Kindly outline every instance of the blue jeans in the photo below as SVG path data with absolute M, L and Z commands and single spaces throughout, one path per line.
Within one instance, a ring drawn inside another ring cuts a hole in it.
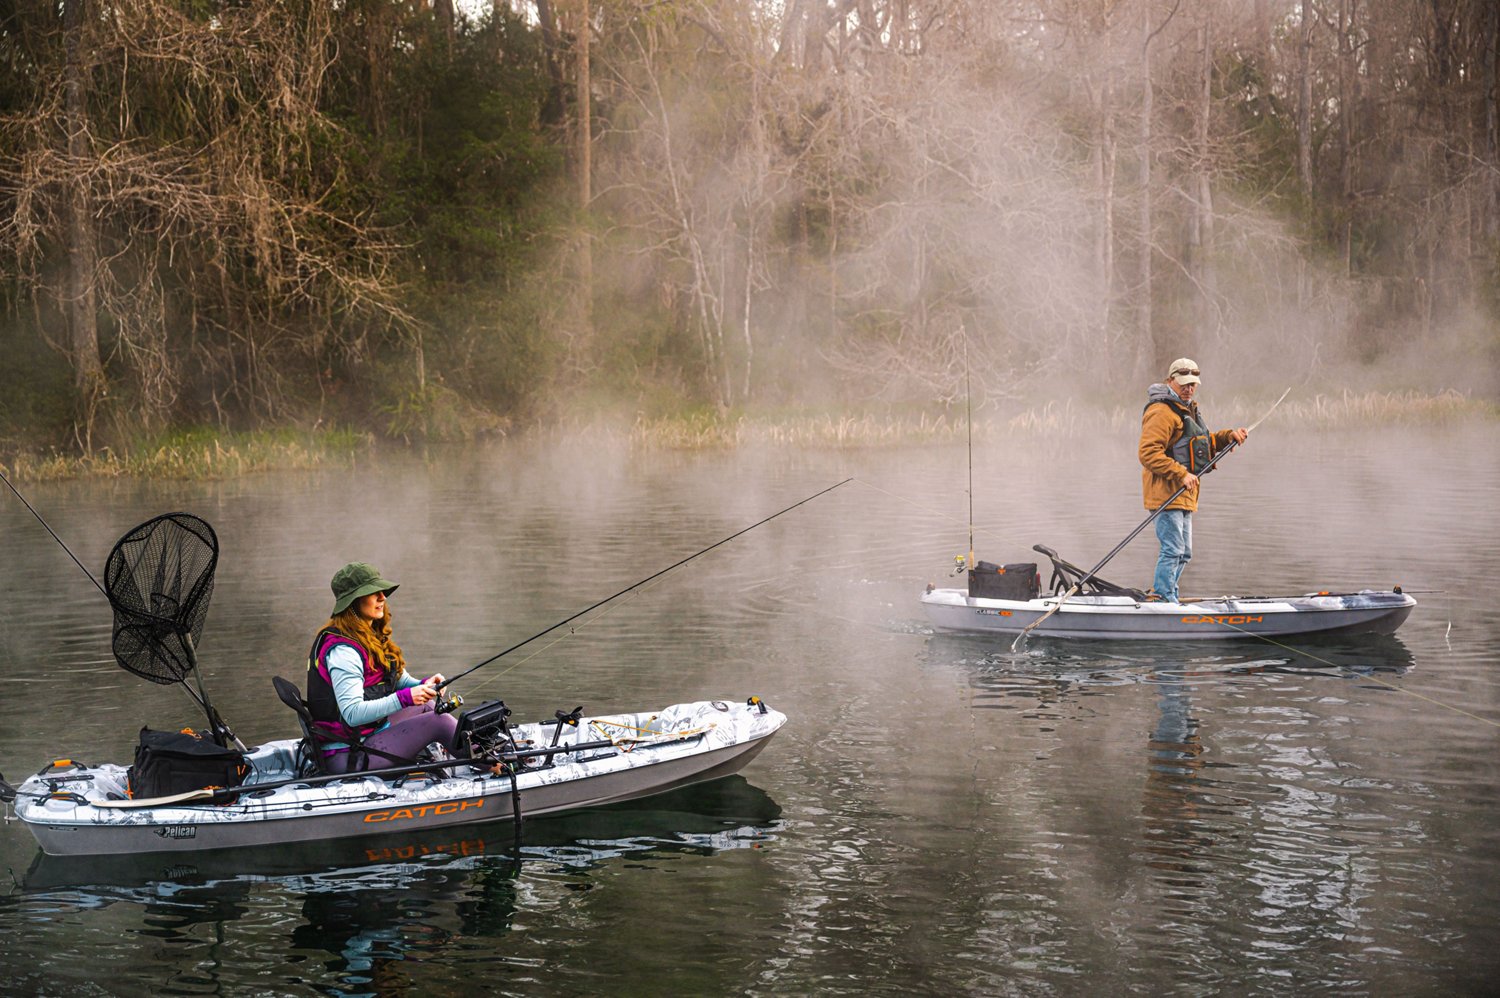
M 1185 510 L 1169 509 L 1159 514 L 1155 521 L 1155 530 L 1160 543 L 1160 552 L 1153 582 L 1153 591 L 1165 601 L 1174 603 L 1179 601 L 1178 581 L 1187 563 L 1191 558 L 1191 513 Z

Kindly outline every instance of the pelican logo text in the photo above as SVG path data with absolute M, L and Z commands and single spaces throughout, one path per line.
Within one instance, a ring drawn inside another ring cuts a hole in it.
M 472 808 L 479 808 L 483 806 L 483 798 L 470 801 L 455 801 L 443 803 L 422 805 L 417 807 L 372 812 L 366 815 L 363 820 L 368 823 L 407 820 L 431 816 L 452 814 Z
M 155 834 L 163 838 L 177 840 L 192 839 L 196 837 L 196 826 L 190 825 L 166 825 L 155 829 Z
M 1239 625 L 1263 622 L 1263 615 L 1219 615 L 1217 616 L 1186 616 L 1182 618 L 1182 623 L 1193 624 L 1216 624 Z

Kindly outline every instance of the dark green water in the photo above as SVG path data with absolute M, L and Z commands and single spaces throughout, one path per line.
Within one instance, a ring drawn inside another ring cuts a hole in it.
M 351 472 L 267 476 L 220 484 L 69 484 L 25 491 L 96 574 L 116 536 L 155 513 L 184 508 L 213 522 L 224 550 L 202 650 L 208 692 L 246 742 L 293 735 L 294 718 L 271 694 L 271 675 L 300 676 L 311 633 L 327 614 L 329 576 L 345 560 L 369 560 L 402 585 L 391 606 L 412 667 L 452 673 L 847 475 L 858 480 L 691 563 L 640 592 L 477 673 L 462 691 L 471 703 L 501 695 L 527 719 L 579 704 L 596 713 L 758 693 L 792 720 L 742 776 L 626 806 L 528 823 L 518 862 L 506 827 L 168 860 L 45 860 L 18 821 L 0 827 L 0 943 L 9 994 L 1118 994 L 1483 994 L 1500 974 L 1500 612 L 1488 586 L 1500 575 L 1493 425 L 1292 437 L 1267 430 L 1209 480 L 1185 591 L 1241 594 L 1391 586 L 1430 591 L 1396 639 L 1287 647 L 1251 643 L 1206 647 L 1032 643 L 1021 656 L 1000 642 L 930 633 L 916 598 L 968 546 L 965 448 L 678 455 L 505 445 L 428 457 L 386 457 Z M 0 736 L 0 768 L 13 783 L 54 757 L 127 760 L 139 728 L 201 723 L 187 697 L 114 667 L 104 600 L 12 495 L 0 492 L 0 670 L 8 711 Z M 1142 519 L 1133 439 L 978 447 L 975 456 L 976 549 L 992 561 L 1024 561 L 1037 541 L 1090 565 Z M 1144 586 L 1155 553 L 1148 531 L 1104 574 Z

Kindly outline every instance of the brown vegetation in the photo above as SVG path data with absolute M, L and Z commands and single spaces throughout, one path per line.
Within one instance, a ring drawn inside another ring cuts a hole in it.
M 1389 389 L 1393 369 L 1405 388 L 1493 393 L 1500 294 L 1500 7 L 1480 0 L 797 0 L 774 5 L 720 0 L 495 0 L 489 8 L 373 0 L 347 3 L 64 0 L 0 8 L 0 176 L 0 348 L 18 361 L 0 377 L 0 444 L 72 443 L 83 454 L 165 426 L 351 425 L 397 436 L 465 436 L 616 399 L 647 408 L 888 402 L 1010 404 L 1148 381 L 1169 357 L 1188 353 L 1245 384 L 1346 369 L 1353 389 Z M 67 360 L 65 376 L 35 348 L 43 343 Z

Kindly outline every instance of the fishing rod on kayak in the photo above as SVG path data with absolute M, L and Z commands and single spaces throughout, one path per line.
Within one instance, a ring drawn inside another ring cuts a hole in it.
M 1046 613 L 1021 630 L 1012 645 L 1011 651 L 1018 654 L 1028 634 L 1057 612 L 1070 597 L 1074 595 L 1143 530 L 1187 490 L 1188 486 L 1184 484 L 1137 526 L 1097 564 L 1088 572 L 1076 581 Z M 1289 386 L 1272 406 L 1257 420 L 1247 428 L 1247 436 L 1270 416 L 1292 390 Z M 1201 477 L 1209 472 L 1219 460 L 1231 452 L 1239 445 L 1239 441 L 1231 441 L 1228 447 L 1216 454 L 1197 476 Z
M 119 666 L 158 685 L 178 685 L 205 714 L 215 743 L 246 749 L 209 700 L 197 662 L 196 648 L 211 597 L 218 552 L 217 538 L 209 523 L 188 513 L 174 513 L 156 517 L 132 529 L 118 540 L 106 561 L 103 584 L 95 577 L 2 471 L 0 478 L 104 596 L 113 610 L 112 649 Z M 196 680 L 196 691 L 186 682 L 189 674 Z
M 968 339 L 966 327 L 963 327 L 964 337 L 965 386 L 966 398 L 966 421 L 968 480 L 968 537 L 969 541 L 967 567 L 971 571 L 975 567 L 974 544 L 974 526 L 973 505 L 974 499 L 973 476 L 972 417 L 972 395 L 970 381 L 970 368 L 968 354 Z
M 0 470 L 0 479 L 22 503 L 98 589 L 108 600 L 108 595 L 102 585 L 84 565 L 41 515 Z
M 659 571 L 581 610 L 537 633 L 482 661 L 462 672 L 436 685 L 439 690 L 545 635 L 634 590 L 638 589 L 690 561 L 695 559 L 792 510 L 849 483 L 854 478 L 848 478 L 799 501 L 690 555 Z

